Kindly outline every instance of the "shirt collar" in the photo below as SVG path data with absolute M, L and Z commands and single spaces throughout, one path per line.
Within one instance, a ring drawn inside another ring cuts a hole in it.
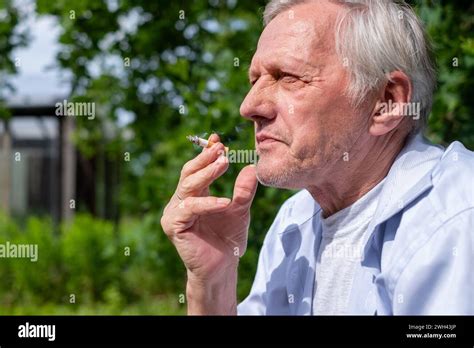
M 438 162 L 443 153 L 443 148 L 439 146 L 434 145 L 428 141 L 418 132 L 416 135 L 410 136 L 407 140 L 406 144 L 395 160 L 387 175 L 375 215 L 374 224 L 379 224 L 385 221 L 405 207 L 425 191 L 432 186 L 432 178 L 431 173 L 434 167 Z
M 371 238 L 376 227 L 389 219 L 396 214 L 422 194 L 433 186 L 432 181 L 432 172 L 445 150 L 440 146 L 434 145 L 424 138 L 422 134 L 418 133 L 408 138 L 406 144 L 396 158 L 386 177 L 374 218 L 368 226 L 367 241 Z M 370 243 L 366 243 L 365 252 L 369 249 Z

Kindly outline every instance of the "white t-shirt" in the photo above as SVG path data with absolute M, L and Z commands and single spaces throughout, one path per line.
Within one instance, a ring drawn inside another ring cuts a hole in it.
M 325 219 L 321 216 L 322 228 L 322 238 L 315 266 L 315 293 L 313 305 L 313 315 L 331 315 L 346 314 L 350 294 L 354 277 L 355 267 L 360 261 L 363 254 L 363 245 L 364 235 L 377 207 L 378 199 L 383 186 L 384 179 L 362 197 L 350 206 L 339 211 Z

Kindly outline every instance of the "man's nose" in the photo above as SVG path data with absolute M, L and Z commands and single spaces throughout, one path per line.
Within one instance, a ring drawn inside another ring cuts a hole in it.
M 263 81 L 257 81 L 250 90 L 247 94 L 240 107 L 240 113 L 242 117 L 255 121 L 259 119 L 264 118 L 270 119 L 275 117 L 275 106 L 272 98 L 275 97 L 274 96 L 271 90 L 273 88 L 263 86 Z

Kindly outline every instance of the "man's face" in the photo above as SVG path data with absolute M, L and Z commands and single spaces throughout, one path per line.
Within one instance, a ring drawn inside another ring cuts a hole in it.
M 330 169 L 349 151 L 364 127 L 362 119 L 351 105 L 349 97 L 344 95 L 349 79 L 348 75 L 335 51 L 334 26 L 337 13 L 343 9 L 329 2 L 321 1 L 298 5 L 282 12 L 267 25 L 260 38 L 249 72 L 250 79 L 253 85 L 242 104 L 240 111 L 243 117 L 250 118 L 255 122 L 256 146 L 259 157 L 257 168 L 257 175 L 261 184 L 284 188 L 303 188 L 315 181 L 315 176 L 329 175 Z

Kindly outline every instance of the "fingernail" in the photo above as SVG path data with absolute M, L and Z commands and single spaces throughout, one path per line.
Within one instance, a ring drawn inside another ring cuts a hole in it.
M 218 198 L 217 200 L 217 204 L 220 205 L 227 205 L 229 204 L 231 200 L 228 198 Z

